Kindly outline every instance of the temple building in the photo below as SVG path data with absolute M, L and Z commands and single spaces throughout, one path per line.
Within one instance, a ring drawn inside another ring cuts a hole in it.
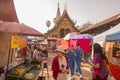
M 49 29 L 48 34 L 49 38 L 63 38 L 67 33 L 74 32 L 78 32 L 79 30 L 75 27 L 75 23 L 69 16 L 67 10 L 67 8 L 65 8 L 62 15 L 61 15 L 59 6 L 59 2 L 58 4 L 57 13 L 55 18 L 54 19 L 54 26 L 50 31 Z

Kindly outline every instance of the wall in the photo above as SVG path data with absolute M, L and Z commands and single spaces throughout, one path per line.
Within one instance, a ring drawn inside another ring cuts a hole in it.
M 10 35 L 12 34 L 0 32 L 0 66 L 4 66 L 7 65 L 7 62 L 9 50 L 10 39 Z

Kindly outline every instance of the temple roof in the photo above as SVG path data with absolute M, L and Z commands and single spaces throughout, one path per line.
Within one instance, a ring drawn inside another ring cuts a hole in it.
M 66 9 L 63 11 L 63 12 L 62 16 L 59 18 L 52 29 L 47 32 L 50 32 L 57 28 L 58 26 L 66 16 L 70 21 L 75 29 L 79 31 L 74 25 L 75 25 L 75 24 L 69 16 Z
M 57 14 L 56 13 L 56 18 L 59 18 L 61 16 L 60 11 L 59 4 L 58 2 Z

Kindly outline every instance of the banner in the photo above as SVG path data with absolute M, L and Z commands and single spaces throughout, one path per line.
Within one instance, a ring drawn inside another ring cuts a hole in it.
M 11 44 L 11 48 L 17 48 L 26 47 L 27 45 L 27 40 L 25 38 L 21 38 L 17 36 L 12 36 Z

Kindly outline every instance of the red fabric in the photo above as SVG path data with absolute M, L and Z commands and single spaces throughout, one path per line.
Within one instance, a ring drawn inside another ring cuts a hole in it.
M 70 40 L 70 45 L 71 45 L 75 46 L 73 47 L 76 48 L 77 40 Z
M 112 73 L 116 80 L 120 80 L 120 66 L 115 65 L 111 64 L 109 65 L 110 67 L 110 69 Z
M 23 51 L 22 56 L 26 55 L 27 49 L 27 47 L 23 47 L 25 48 L 22 48 L 22 53 Z
M 54 57 L 54 58 L 52 62 L 52 64 L 53 76 L 55 80 L 57 79 L 58 73 L 60 73 L 62 71 L 59 67 L 59 65 L 58 56 Z M 67 68 L 65 69 L 68 69 L 68 59 L 69 58 L 65 57 L 67 62 Z
M 76 44 L 79 43 L 84 52 L 89 52 L 90 50 L 90 39 L 80 39 L 76 40 L 70 40 L 70 45 L 74 45 L 74 48 L 76 48 Z
M 71 40 L 67 40 L 59 39 L 57 42 L 56 47 L 59 47 L 57 46 L 62 45 L 65 49 L 69 49 L 70 45 L 74 45 L 74 48 L 76 48 L 76 44 L 79 43 L 84 52 L 89 52 L 90 50 L 90 39 L 85 39 Z
M 77 43 L 79 43 L 81 47 L 84 51 L 85 52 L 89 52 L 90 50 L 90 39 L 79 39 L 78 38 Z

